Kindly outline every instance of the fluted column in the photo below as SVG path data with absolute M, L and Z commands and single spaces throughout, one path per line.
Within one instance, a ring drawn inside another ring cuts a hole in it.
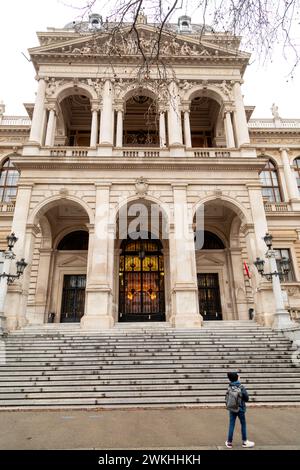
M 117 147 L 121 148 L 123 145 L 123 110 L 119 108 L 118 110 L 117 108 L 117 120 L 116 139 L 116 147 Z
M 92 106 L 92 121 L 91 126 L 90 145 L 91 147 L 95 147 L 97 143 L 98 125 L 98 116 L 99 108 L 94 106 L 93 108 Z
M 103 102 L 100 123 L 100 144 L 110 146 L 114 145 L 113 144 L 113 109 L 112 90 L 112 86 L 110 80 L 106 80 L 103 89 Z
M 45 143 L 46 146 L 53 146 L 54 140 L 55 131 L 56 117 L 55 106 L 51 106 L 49 110 L 49 114 L 47 127 Z
M 42 143 L 43 127 L 45 112 L 45 99 L 46 83 L 44 79 L 40 78 L 38 83 L 38 87 L 32 120 L 31 127 L 29 142 L 36 142 L 41 145 Z
M 299 200 L 299 193 L 296 180 L 295 173 L 292 169 L 290 165 L 288 151 L 289 153 L 289 148 L 280 148 L 281 155 L 281 159 L 283 164 L 284 175 L 289 199 L 291 200 L 295 199 Z
M 242 96 L 240 83 L 236 82 L 233 87 L 235 106 L 234 118 L 235 126 L 237 141 L 237 146 L 239 147 L 245 144 L 250 144 L 250 140 L 247 121 L 246 116 L 245 109 Z
M 159 130 L 160 142 L 160 146 L 161 148 L 166 147 L 166 132 L 165 117 L 165 113 L 164 111 L 160 111 L 159 118 Z
M 189 110 L 185 110 L 184 113 L 184 141 L 185 145 L 187 148 L 191 148 L 192 146 L 191 137 L 190 118 L 190 112 Z
M 169 99 L 168 122 L 168 128 L 169 142 L 169 146 L 182 146 L 182 134 L 181 117 L 181 113 L 179 107 L 179 93 L 177 84 L 173 81 L 169 86 Z
M 225 111 L 224 121 L 224 125 L 225 129 L 227 146 L 229 148 L 234 148 L 235 146 L 235 141 L 234 136 L 232 123 L 231 118 L 231 112 L 229 111 Z

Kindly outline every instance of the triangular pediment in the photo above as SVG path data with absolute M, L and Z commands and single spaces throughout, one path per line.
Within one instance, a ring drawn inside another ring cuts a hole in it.
M 58 263 L 58 266 L 63 267 L 80 267 L 86 268 L 87 264 L 87 257 L 79 255 L 71 255 L 64 258 Z
M 198 253 L 196 254 L 197 264 L 198 262 L 200 267 L 201 265 L 205 266 L 222 266 L 224 265 L 224 261 L 216 256 L 211 255 L 208 253 Z
M 58 42 L 55 43 L 52 36 L 52 43 L 29 49 L 31 56 L 47 55 L 48 56 L 74 56 L 82 58 L 96 56 L 123 58 L 123 57 L 141 55 L 141 48 L 145 55 L 155 55 L 158 48 L 160 57 L 168 56 L 173 59 L 179 59 L 188 57 L 192 59 L 204 59 L 233 58 L 248 59 L 249 55 L 238 50 L 234 45 L 234 41 L 217 40 L 215 36 L 204 34 L 200 42 L 199 35 L 187 35 L 170 33 L 167 30 L 158 35 L 158 31 L 151 26 L 145 25 L 137 25 L 139 40 L 139 46 L 135 32 L 130 31 L 130 27 L 125 27 L 114 35 L 107 31 L 84 35 L 84 36 L 74 33 L 74 38 L 63 38 Z

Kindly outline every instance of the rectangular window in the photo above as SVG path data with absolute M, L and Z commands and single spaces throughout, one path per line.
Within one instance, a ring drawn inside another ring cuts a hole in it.
M 280 261 L 284 258 L 288 259 L 290 262 L 290 270 L 287 274 L 283 274 L 283 277 L 280 279 L 284 282 L 291 282 L 295 281 L 295 276 L 291 257 L 290 250 L 288 249 L 282 249 L 278 248 L 274 250 L 276 255 L 276 259 L 277 269 L 280 273 L 281 271 Z

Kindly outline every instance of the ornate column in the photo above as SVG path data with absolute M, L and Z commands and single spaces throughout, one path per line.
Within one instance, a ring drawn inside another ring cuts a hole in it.
M 287 191 L 289 199 L 292 201 L 296 199 L 298 202 L 300 197 L 297 185 L 295 174 L 290 165 L 289 158 L 288 154 L 289 150 L 288 148 L 280 148 L 282 162 L 283 164 L 284 175 L 286 183 Z
M 44 79 L 40 78 L 38 82 L 38 87 L 32 120 L 30 133 L 29 142 L 35 142 L 41 145 L 42 143 L 43 126 L 45 114 L 45 99 L 46 83 Z
M 109 215 L 110 183 L 95 183 L 96 193 L 95 227 L 90 227 L 89 234 L 89 244 L 88 255 L 87 278 L 86 297 L 85 314 L 82 318 L 81 325 L 83 329 L 95 330 L 99 330 L 112 327 L 114 322 L 112 314 L 112 288 L 111 281 L 112 277 L 109 270 L 113 265 L 110 261 L 111 247 L 109 241 L 111 234 L 109 227 Z
M 36 234 L 36 227 L 27 226 L 27 221 L 31 198 L 33 184 L 27 184 L 20 182 L 16 202 L 12 226 L 12 230 L 18 238 L 14 250 L 16 256 L 16 260 L 20 259 L 24 257 L 28 265 L 25 269 L 24 274 L 20 279 L 15 281 L 9 289 L 7 293 L 5 307 L 5 314 L 7 318 L 7 323 L 8 329 L 13 329 L 22 326 L 26 323 L 25 316 L 27 302 L 30 273 L 31 266 L 30 266 L 32 255 L 34 238 Z
M 225 110 L 224 117 L 224 126 L 226 135 L 226 139 L 227 147 L 230 148 L 234 148 L 235 146 L 235 141 L 234 136 L 232 123 L 231 118 L 231 112 L 227 110 Z
M 98 129 L 98 117 L 99 109 L 98 105 L 93 104 L 92 107 L 92 121 L 91 126 L 90 145 L 91 147 L 95 147 L 97 145 Z
M 121 148 L 123 147 L 123 108 L 119 107 L 117 109 L 117 120 L 116 139 L 116 147 Z
M 181 116 L 181 112 L 179 108 L 179 93 L 177 84 L 173 80 L 169 86 L 169 99 L 168 120 L 168 124 L 169 146 L 171 147 L 182 146 L 182 135 Z
M 234 294 L 235 299 L 236 303 L 237 316 L 237 320 L 248 320 L 249 318 L 248 314 L 247 301 L 245 289 L 245 280 L 244 275 L 242 255 L 242 251 L 240 247 L 231 247 L 228 252 L 230 256 L 231 260 L 233 280 Z
M 238 81 L 234 83 L 233 89 L 235 104 L 234 120 L 237 140 L 237 146 L 239 147 L 245 144 L 250 144 L 250 140 L 247 121 L 246 116 L 241 89 L 240 82 Z
M 102 109 L 100 123 L 100 144 L 106 146 L 113 146 L 113 110 L 112 89 L 112 85 L 110 80 L 106 80 L 103 88 Z
M 191 135 L 190 120 L 190 110 L 185 108 L 184 111 L 184 143 L 187 149 L 192 147 Z
M 181 328 L 192 328 L 201 326 L 201 317 L 199 313 L 197 278 L 194 239 L 194 234 L 191 222 L 189 224 L 189 218 L 187 200 L 187 184 L 173 183 L 174 213 L 174 226 L 170 232 L 169 247 L 170 245 L 170 259 L 172 260 L 171 281 L 172 309 L 172 314 L 171 321 L 174 326 Z
M 47 129 L 46 134 L 45 142 L 45 146 L 53 146 L 54 142 L 55 129 L 56 123 L 56 117 L 55 104 L 53 104 L 49 106 L 49 113 Z
M 166 129 L 165 116 L 165 112 L 164 110 L 160 110 L 159 115 L 159 129 L 160 147 L 162 148 L 166 147 L 167 144 L 166 139 Z

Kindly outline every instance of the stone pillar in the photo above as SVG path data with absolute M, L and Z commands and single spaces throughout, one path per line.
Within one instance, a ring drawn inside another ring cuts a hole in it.
M 160 143 L 160 147 L 162 148 L 166 147 L 166 132 L 165 117 L 165 113 L 164 111 L 160 111 L 159 118 L 159 131 Z
M 260 323 L 267 326 L 271 326 L 273 322 L 273 318 L 275 311 L 275 305 L 271 283 L 263 279 L 258 273 L 256 268 L 253 264 L 257 257 L 264 259 L 267 251 L 267 248 L 263 238 L 268 231 L 268 227 L 262 197 L 260 184 L 247 184 L 249 196 L 249 200 L 252 214 L 253 226 L 244 230 L 250 264 L 251 264 L 253 295 L 254 295 L 256 310 L 256 320 Z
M 231 258 L 232 271 L 233 275 L 233 284 L 236 304 L 237 316 L 238 320 L 249 320 L 247 301 L 245 287 L 245 282 L 243 264 L 242 255 L 242 251 L 240 247 L 233 247 L 229 249 L 229 253 Z
M 187 200 L 187 184 L 173 184 L 174 211 L 174 228 L 170 232 L 170 258 L 172 266 L 171 277 L 172 312 L 171 323 L 178 328 L 189 328 L 200 327 L 202 318 L 199 313 L 197 277 L 194 238 L 192 223 L 189 223 L 189 218 Z
M 117 120 L 116 139 L 116 147 L 121 148 L 123 147 L 123 111 L 122 109 L 118 109 L 117 112 Z
M 98 107 L 92 107 L 92 121 L 91 126 L 90 145 L 91 147 L 95 147 L 97 145 L 98 129 L 98 114 L 99 110 Z
M 185 110 L 184 113 L 184 141 L 186 148 L 191 148 L 192 146 L 191 136 L 190 119 L 190 112 L 189 110 Z
M 29 142 L 35 142 L 41 145 L 42 143 L 43 125 L 45 113 L 45 99 L 46 83 L 44 79 L 40 78 L 38 83 L 38 87 L 32 120 L 30 133 Z
M 245 144 L 250 144 L 250 140 L 245 110 L 241 91 L 241 87 L 239 82 L 235 82 L 233 89 L 234 94 L 235 106 L 234 118 L 235 126 L 237 141 L 237 146 L 240 147 Z
M 51 106 L 49 110 L 48 124 L 47 127 L 45 143 L 45 146 L 53 146 L 54 142 L 55 129 L 56 121 L 56 117 L 55 106 Z
M 101 116 L 100 123 L 100 144 L 106 146 L 113 146 L 113 116 L 112 118 L 113 113 L 112 86 L 110 80 L 106 80 L 103 89 L 103 100 Z
M 232 123 L 231 118 L 231 114 L 229 111 L 225 111 L 224 121 L 224 125 L 225 129 L 227 146 L 229 148 L 234 148 L 235 146 L 235 141 L 234 136 Z
M 288 148 L 280 148 L 281 156 L 286 184 L 288 196 L 291 201 L 295 200 L 295 198 L 298 202 L 300 198 L 296 180 L 295 173 L 292 169 L 290 165 L 289 158 L 288 154 L 289 150 Z
M 179 108 L 179 93 L 177 85 L 173 80 L 169 86 L 169 98 L 168 121 L 168 128 L 169 142 L 169 146 L 182 146 L 182 135 L 181 116 L 181 112 Z
M 47 296 L 49 284 L 49 277 L 50 269 L 51 257 L 53 250 L 50 248 L 40 248 L 39 251 L 40 255 L 39 260 L 38 270 L 36 291 L 35 300 L 35 312 L 34 317 L 31 317 L 31 322 L 37 324 L 41 324 L 47 322 L 46 314 L 47 300 Z
M 30 275 L 32 253 L 34 237 L 36 232 L 36 227 L 27 227 L 27 220 L 29 211 L 32 189 L 33 184 L 25 184 L 21 182 L 18 188 L 18 191 L 15 208 L 11 231 L 19 238 L 14 247 L 17 261 L 24 257 L 28 265 L 25 269 L 23 276 L 12 285 L 7 292 L 5 307 L 5 314 L 7 318 L 7 323 L 8 329 L 14 329 L 23 326 L 26 322 L 25 315 L 28 293 L 28 287 Z M 15 274 L 15 267 L 12 268 L 12 273 Z M 12 265 L 16 263 L 13 260 Z
M 110 184 L 106 183 L 96 183 L 96 198 L 95 221 L 95 226 L 90 228 L 88 257 L 87 276 L 86 299 L 85 313 L 81 321 L 81 325 L 83 329 L 94 330 L 99 330 L 112 327 L 114 322 L 112 314 L 112 288 L 111 281 L 112 277 L 109 268 L 112 269 L 113 263 L 110 263 L 109 258 L 111 254 L 109 239 L 110 235 L 109 226 L 109 211 L 110 189 Z

